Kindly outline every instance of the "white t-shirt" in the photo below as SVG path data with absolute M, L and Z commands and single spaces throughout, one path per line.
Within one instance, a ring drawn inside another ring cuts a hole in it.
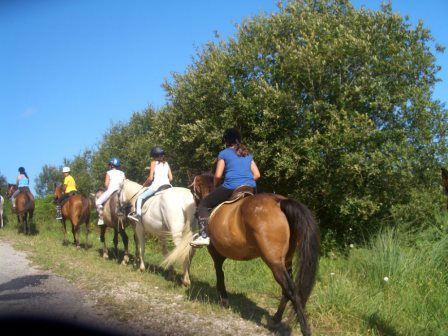
M 118 190 L 124 181 L 125 179 L 125 175 L 123 171 L 116 169 L 112 169 L 107 172 L 107 173 L 109 176 L 110 181 L 109 182 L 108 190 Z
M 154 172 L 154 179 L 151 185 L 152 188 L 157 188 L 161 186 L 166 184 L 170 184 L 169 178 L 168 176 L 169 168 L 169 164 L 166 162 L 162 162 L 156 161 Z

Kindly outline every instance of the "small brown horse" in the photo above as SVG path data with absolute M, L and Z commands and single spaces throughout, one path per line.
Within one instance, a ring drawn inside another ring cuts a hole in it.
M 23 187 L 25 188 L 19 193 L 15 199 L 15 210 L 20 228 L 23 224 L 23 232 L 26 234 L 31 234 L 31 225 L 35 206 L 34 202 L 34 198 L 30 191 L 27 187 Z M 8 184 L 7 195 L 9 197 L 11 197 L 17 189 L 17 185 L 13 184 Z
M 214 262 L 217 280 L 217 287 L 222 304 L 228 304 L 227 294 L 224 281 L 223 263 L 227 257 L 234 260 L 248 260 L 261 257 L 271 270 L 275 279 L 282 288 L 282 298 L 274 318 L 274 323 L 279 323 L 282 318 L 287 302 L 291 301 L 300 324 L 303 335 L 311 335 L 305 312 L 305 306 L 314 284 L 318 266 L 320 243 L 318 226 L 310 210 L 305 206 L 298 202 L 280 195 L 264 193 L 242 198 L 232 203 L 224 203 L 215 210 L 209 220 L 208 231 L 210 238 L 209 252 Z M 213 175 L 201 175 L 196 177 L 193 183 L 193 192 L 199 200 L 213 190 Z M 165 261 L 165 265 L 171 264 L 180 257 L 181 247 L 175 249 Z M 293 276 L 293 257 L 297 253 L 297 274 Z
M 109 257 L 105 237 L 106 229 L 111 227 L 114 231 L 114 235 L 113 239 L 115 256 L 118 260 L 118 235 L 119 233 L 123 241 L 124 249 L 124 256 L 122 262 L 123 266 L 129 263 L 129 256 L 128 243 L 129 239 L 125 229 L 128 223 L 127 217 L 122 217 L 117 213 L 119 204 L 118 195 L 116 191 L 108 199 L 103 206 L 103 214 L 104 224 L 99 226 L 100 228 L 100 239 L 103 244 L 103 258 L 108 259 Z M 93 196 L 97 199 L 105 192 L 100 188 Z
M 72 225 L 72 232 L 75 246 L 80 249 L 80 241 L 78 237 L 80 228 L 83 223 L 86 227 L 86 234 L 85 247 L 88 248 L 88 237 L 90 230 L 90 204 L 88 198 L 80 194 L 76 194 L 69 197 L 64 203 L 61 208 L 62 216 L 63 231 L 64 235 L 63 242 L 64 245 L 68 243 L 67 239 L 67 235 L 66 220 L 69 219 Z M 59 201 L 63 194 L 62 187 L 61 185 L 56 186 L 54 193 L 54 200 Z

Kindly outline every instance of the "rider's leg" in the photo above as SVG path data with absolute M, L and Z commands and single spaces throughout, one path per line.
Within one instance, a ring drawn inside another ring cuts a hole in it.
M 15 199 L 20 192 L 20 191 L 18 188 L 11 196 L 11 203 L 13 207 L 14 209 L 15 207 Z
M 196 215 L 197 215 L 200 232 L 199 236 L 192 241 L 192 245 L 197 246 L 208 245 L 209 243 L 208 230 L 207 232 L 208 227 L 209 209 L 210 209 L 225 201 L 229 199 L 233 192 L 233 190 L 225 188 L 220 186 L 208 195 L 202 200 L 200 202 L 198 206 Z
M 128 217 L 129 218 L 135 221 L 140 221 L 142 212 L 142 206 L 143 200 L 149 197 L 155 193 L 155 189 L 154 191 L 150 186 L 149 188 L 139 195 L 137 199 L 135 212 L 129 214 Z
M 107 189 L 104 193 L 100 195 L 100 197 L 96 200 L 95 204 L 97 209 L 98 217 L 98 225 L 102 225 L 104 224 L 103 215 L 103 205 L 112 194 L 115 190 L 113 189 Z

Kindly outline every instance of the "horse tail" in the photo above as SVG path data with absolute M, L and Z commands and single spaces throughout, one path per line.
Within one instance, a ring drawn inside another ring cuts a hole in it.
M 81 195 L 82 210 L 80 216 L 79 221 L 80 225 L 81 223 L 85 223 L 87 225 L 90 219 L 90 202 L 88 198 L 83 195 Z
M 161 267 L 167 268 L 171 266 L 178 261 L 183 264 L 185 260 L 189 259 L 193 252 L 193 248 L 190 244 L 193 237 L 192 228 L 195 222 L 195 215 L 196 207 L 193 201 L 193 203 L 188 204 L 184 211 L 184 215 L 186 219 L 185 225 L 183 230 L 181 239 L 178 242 L 176 246 L 161 263 Z
M 310 295 L 315 282 L 318 267 L 320 246 L 319 229 L 312 213 L 306 206 L 292 199 L 280 200 L 280 208 L 286 216 L 291 230 L 291 241 L 294 245 L 299 243 L 297 263 L 297 273 L 295 277 L 295 290 L 301 301 L 302 307 L 304 307 Z M 294 248 L 292 245 L 290 248 Z

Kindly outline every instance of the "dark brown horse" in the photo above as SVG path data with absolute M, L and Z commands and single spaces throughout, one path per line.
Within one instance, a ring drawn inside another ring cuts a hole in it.
M 25 234 L 31 234 L 31 225 L 35 206 L 34 202 L 34 198 L 30 191 L 27 187 L 23 187 L 23 190 L 19 193 L 15 199 L 15 211 L 18 219 L 19 227 L 24 227 L 22 229 Z M 8 184 L 7 196 L 11 197 L 17 189 L 17 185 L 13 184 Z
M 275 279 L 282 288 L 282 296 L 280 304 L 274 318 L 274 323 L 279 323 L 282 318 L 287 302 L 291 301 L 300 324 L 303 335 L 311 335 L 305 312 L 305 306 L 313 288 L 318 267 L 320 243 L 318 227 L 311 211 L 304 205 L 296 201 L 280 195 L 264 193 L 242 198 L 232 203 L 225 203 L 214 209 L 209 221 L 208 231 L 210 238 L 209 252 L 213 259 L 217 278 L 217 287 L 222 304 L 228 304 L 228 299 L 224 281 L 223 263 L 226 258 L 237 260 L 248 260 L 261 257 L 271 270 Z M 193 183 L 193 193 L 200 199 L 206 196 L 213 188 L 213 175 L 201 175 L 196 177 Z M 165 261 L 165 265 L 171 264 L 181 256 L 182 247 L 175 249 Z M 293 275 L 293 258 L 297 254 L 297 274 Z
M 69 197 L 63 204 L 61 210 L 62 214 L 63 234 L 64 232 L 63 244 L 68 244 L 67 237 L 66 220 L 69 219 L 72 225 L 72 232 L 75 246 L 80 249 L 79 230 L 82 224 L 85 224 L 86 228 L 86 234 L 85 247 L 88 248 L 88 237 L 90 229 L 89 225 L 90 223 L 90 203 L 88 199 L 84 196 L 80 194 L 76 194 Z M 56 186 L 54 193 L 54 200 L 59 201 L 63 194 L 62 185 L 58 185 L 60 186 Z

